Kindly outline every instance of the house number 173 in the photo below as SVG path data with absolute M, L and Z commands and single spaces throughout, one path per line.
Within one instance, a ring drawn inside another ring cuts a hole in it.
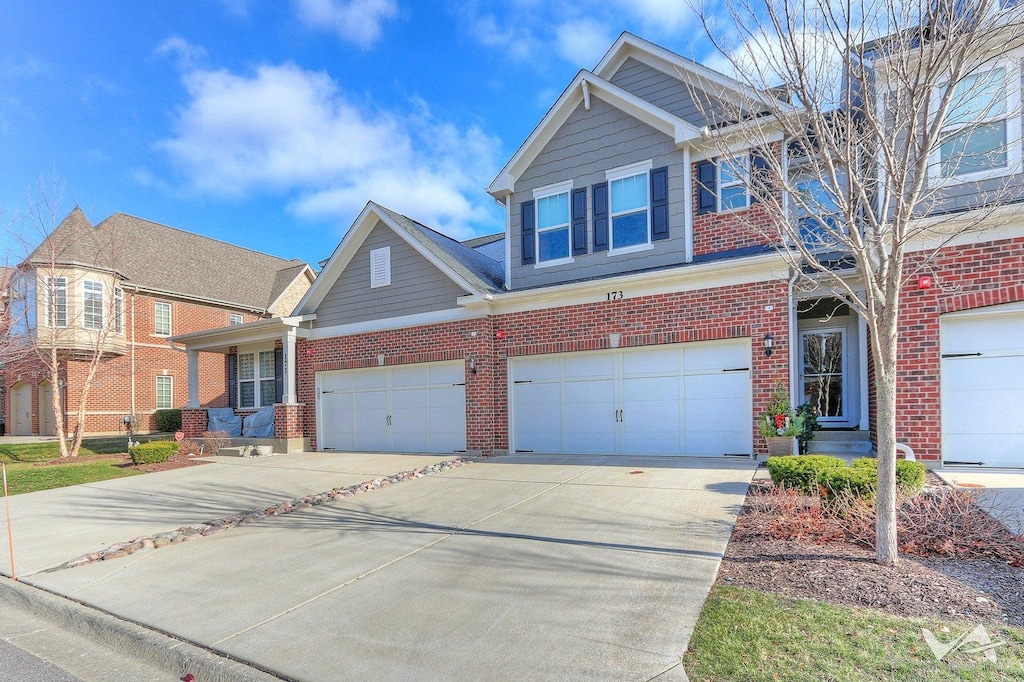
M 612 291 L 606 293 L 606 301 L 612 301 L 621 300 L 625 297 L 623 291 Z

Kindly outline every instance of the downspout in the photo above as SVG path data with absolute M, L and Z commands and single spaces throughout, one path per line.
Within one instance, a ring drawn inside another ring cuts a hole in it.
M 511 290 L 511 271 L 512 267 L 511 260 L 511 213 L 512 195 L 510 192 L 505 200 L 505 261 L 504 268 L 505 276 L 504 289 Z
M 136 300 L 138 290 L 136 287 L 131 299 L 131 330 L 130 353 L 130 414 L 134 417 L 136 414 L 136 320 L 135 308 Z
M 798 323 L 796 311 L 794 291 L 795 282 L 801 274 L 797 270 L 788 281 L 787 290 L 787 300 L 789 320 L 789 367 L 790 405 L 799 405 L 802 401 L 797 399 L 797 388 L 798 376 L 797 367 L 799 346 L 798 331 Z

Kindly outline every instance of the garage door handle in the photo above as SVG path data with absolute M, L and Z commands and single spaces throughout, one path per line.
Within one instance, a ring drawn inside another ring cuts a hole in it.
M 971 357 L 979 357 L 983 354 L 979 352 L 974 353 L 956 353 L 942 354 L 941 358 L 945 359 L 946 358 Z
M 742 372 L 749 371 L 750 367 L 743 367 L 741 368 L 733 368 L 723 369 L 722 372 Z

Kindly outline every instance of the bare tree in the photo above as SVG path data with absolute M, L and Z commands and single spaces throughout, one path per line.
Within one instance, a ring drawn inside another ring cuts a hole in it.
M 788 262 L 799 286 L 842 300 L 867 323 L 874 362 L 878 464 L 877 515 L 877 561 L 888 566 L 897 563 L 895 462 L 898 336 L 901 288 L 928 268 L 931 256 L 958 237 L 1004 221 L 1006 203 L 1020 198 L 1019 169 L 1020 111 L 1009 110 L 1019 101 L 1020 74 L 1002 60 L 1024 43 L 1020 9 L 1013 0 L 855 0 L 839 3 L 828 0 L 726 0 L 698 8 L 706 32 L 727 61 L 743 92 L 696 77 L 690 84 L 710 124 L 703 132 L 708 148 L 728 158 L 741 144 L 760 149 L 751 168 L 734 169 L 771 219 L 758 226 Z M 955 184 L 959 203 L 952 202 Z
M 16 211 L 10 230 L 23 255 L 7 259 L 13 265 L 10 277 L 7 317 L 8 333 L 0 350 L 8 373 L 27 372 L 50 382 L 50 404 L 54 417 L 54 428 L 62 458 L 76 457 L 80 451 L 89 397 L 95 387 L 97 370 L 116 348 L 119 333 L 123 332 L 124 314 L 119 275 L 115 266 L 119 250 L 114 233 L 97 231 L 77 209 L 65 217 L 62 205 L 64 186 L 55 174 L 41 180 L 36 190 L 26 196 L 23 207 Z M 69 380 L 68 369 L 72 362 L 77 371 L 74 395 L 62 390 Z M 68 435 L 64 415 L 72 415 L 73 431 Z

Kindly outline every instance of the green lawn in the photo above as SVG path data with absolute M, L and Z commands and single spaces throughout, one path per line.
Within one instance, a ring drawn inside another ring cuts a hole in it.
M 119 468 L 122 459 L 106 459 L 93 457 L 82 461 L 65 464 L 45 466 L 34 466 L 29 463 L 14 463 L 7 466 L 8 489 L 11 495 L 37 491 L 134 475 L 142 473 L 134 470 Z
M 937 661 L 922 636 L 922 627 L 929 628 L 945 643 L 977 624 L 901 618 L 873 610 L 836 606 L 811 600 L 791 599 L 752 590 L 715 585 L 704 606 L 683 662 L 691 681 L 757 681 L 761 680 L 814 681 L 956 681 L 1024 680 L 1024 629 L 989 623 L 984 624 L 991 638 L 1008 642 L 994 650 L 999 660 L 991 663 L 978 654 L 954 653 L 947 661 Z
M 34 467 L 34 463 L 54 461 L 60 457 L 59 445 L 56 441 L 24 444 L 0 444 L 0 461 L 7 462 L 8 484 L 10 495 L 135 475 L 141 472 L 117 467 L 121 459 L 107 457 L 106 455 L 124 453 L 127 449 L 127 436 L 84 439 L 78 457 L 61 464 Z M 154 434 L 135 438 L 142 442 L 169 438 L 167 434 Z

